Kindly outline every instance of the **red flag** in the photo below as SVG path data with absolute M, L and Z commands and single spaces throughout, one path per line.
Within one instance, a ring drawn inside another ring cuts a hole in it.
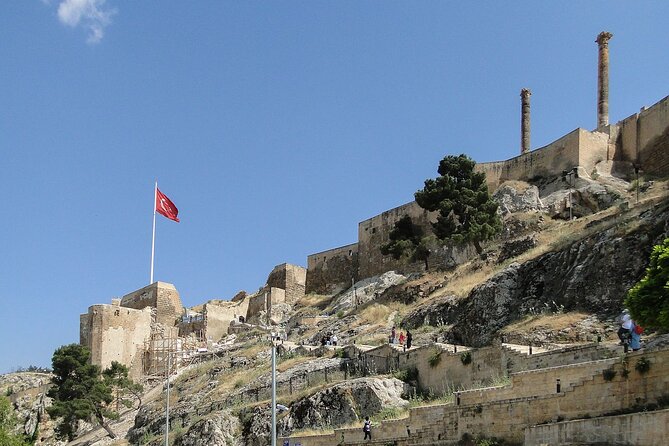
M 156 196 L 155 211 L 169 219 L 178 222 L 180 221 L 178 217 L 178 209 L 167 196 L 163 194 L 160 190 L 156 188 Z

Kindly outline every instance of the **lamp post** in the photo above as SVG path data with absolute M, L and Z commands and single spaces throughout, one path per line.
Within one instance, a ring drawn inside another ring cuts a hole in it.
M 568 182 L 569 188 L 569 220 L 572 221 L 573 219 L 573 212 L 572 207 L 573 209 L 572 194 L 572 179 L 577 177 L 577 173 L 576 168 L 572 168 L 571 170 L 567 171 L 563 171 L 563 178 Z
M 165 446 L 169 446 L 169 415 L 170 393 L 170 371 L 171 353 L 169 350 L 167 353 L 166 382 L 167 380 L 166 401 L 166 412 L 165 433 Z
M 634 168 L 636 177 L 636 204 L 638 204 L 639 200 L 639 191 L 640 187 L 639 178 L 639 171 L 640 169 L 638 164 L 634 164 Z
M 271 446 L 276 446 L 277 431 L 276 426 L 276 349 L 275 338 L 272 334 L 271 345 L 272 352 L 271 355 L 271 379 L 272 383 L 271 400 L 271 418 L 272 416 L 271 425 Z

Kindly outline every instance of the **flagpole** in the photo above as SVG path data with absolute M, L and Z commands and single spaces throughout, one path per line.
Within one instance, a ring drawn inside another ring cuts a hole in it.
M 153 219 L 152 242 L 151 258 L 150 277 L 150 284 L 154 283 L 153 282 L 154 274 L 154 263 L 155 243 L 156 221 L 156 211 L 157 189 L 157 182 L 156 180 L 154 189 L 153 212 Z

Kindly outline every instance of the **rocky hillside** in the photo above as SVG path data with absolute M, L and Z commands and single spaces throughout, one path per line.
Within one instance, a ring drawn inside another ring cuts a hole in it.
M 669 235 L 669 202 L 666 182 L 650 184 L 642 202 L 632 204 L 624 185 L 585 181 L 576 185 L 574 212 L 578 218 L 569 222 L 563 192 L 551 185 L 506 184 L 495 194 L 504 215 L 504 233 L 479 256 L 473 256 L 461 265 L 443 265 L 425 273 L 408 275 L 392 272 L 362 281 L 336 295 L 308 295 L 287 312 L 284 328 L 289 338 L 279 349 L 277 395 L 284 410 L 278 415 L 279 434 L 325 432 L 340 426 L 358 426 L 366 415 L 378 420 L 400 416 L 411 406 L 451 396 L 445 389 L 440 396 L 421 391 L 414 371 L 407 369 L 391 374 L 378 374 L 385 364 L 389 370 L 392 351 L 378 363 L 372 363 L 361 353 L 386 342 L 392 326 L 414 332 L 414 345 L 448 342 L 469 348 L 485 346 L 500 340 L 551 348 L 557 343 L 575 344 L 597 339 L 615 340 L 615 316 L 619 313 L 625 293 L 642 276 L 651 247 Z M 184 365 L 170 381 L 171 441 L 173 445 L 250 446 L 269 444 L 270 420 L 270 356 L 265 332 L 259 329 L 227 337 L 215 355 Z M 127 412 L 113 427 L 122 439 L 111 442 L 102 430 L 92 430 L 72 444 L 91 445 L 116 444 L 163 445 L 165 418 L 165 388 L 162 382 L 147 383 L 141 407 Z M 39 432 L 37 445 L 63 445 L 53 439 L 53 425 L 45 415 L 47 374 L 1 376 L 0 390 L 11 395 L 23 430 L 30 435 Z M 320 346 L 320 340 L 336 333 L 340 348 Z

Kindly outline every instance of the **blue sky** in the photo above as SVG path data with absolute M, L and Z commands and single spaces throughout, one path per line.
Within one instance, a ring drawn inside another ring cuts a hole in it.
M 410 200 L 444 155 L 464 152 L 481 162 L 510 158 L 519 152 L 520 88 L 532 89 L 532 148 L 543 146 L 577 127 L 592 129 L 596 124 L 596 35 L 603 30 L 612 31 L 610 121 L 617 121 L 668 95 L 669 1 L 524 2 L 376 1 L 231 1 L 163 2 L 107 0 L 23 0 L 4 3 L 0 21 L 0 163 L 1 219 L 0 300 L 4 319 L 0 327 L 0 373 L 31 364 L 48 365 L 54 348 L 78 340 L 79 317 L 91 304 L 106 303 L 149 282 L 153 188 L 154 179 L 180 209 L 181 224 L 158 217 L 155 279 L 175 284 L 188 307 L 212 298 L 230 298 L 241 288 L 251 292 L 262 286 L 272 266 L 285 262 L 305 265 L 308 254 L 357 241 L 357 222 Z

